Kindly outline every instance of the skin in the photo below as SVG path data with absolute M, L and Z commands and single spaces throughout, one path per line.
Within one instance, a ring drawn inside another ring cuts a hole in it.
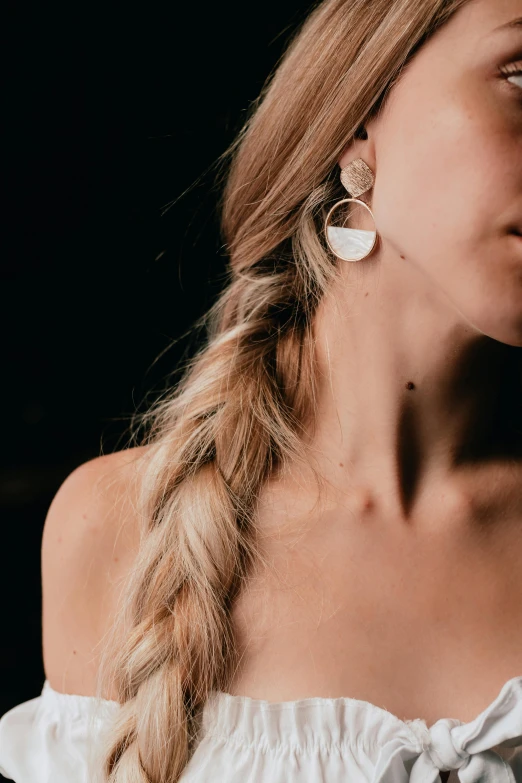
M 360 156 L 375 172 L 375 186 L 361 197 L 371 206 L 380 240 L 372 255 L 356 264 L 340 262 L 341 280 L 319 308 L 316 331 L 323 378 L 318 403 L 317 430 L 311 451 L 324 475 L 341 489 L 358 484 L 371 504 L 410 525 L 426 496 L 438 497 L 442 488 L 455 485 L 460 476 L 496 466 L 513 468 L 522 464 L 522 239 L 511 232 L 517 226 L 522 232 L 522 88 L 499 74 L 499 68 L 518 62 L 522 68 L 522 27 L 494 29 L 522 15 L 521 0 L 477 0 L 464 6 L 416 55 L 393 88 L 383 112 L 367 126 L 368 139 L 349 145 L 338 162 L 341 167 Z M 374 228 L 369 215 L 362 228 Z
M 403 719 L 425 718 L 429 726 L 443 716 L 470 721 L 492 702 L 508 679 L 521 675 L 522 623 L 522 290 L 522 239 L 512 232 L 517 225 L 522 231 L 522 88 L 506 80 L 498 70 L 522 61 L 522 28 L 494 30 L 522 15 L 522 0 L 471 0 L 418 52 L 393 87 L 382 112 L 366 126 L 368 138 L 356 140 L 341 153 L 340 167 L 361 156 L 375 173 L 375 186 L 362 197 L 372 208 L 380 238 L 370 258 L 354 263 L 340 261 L 340 278 L 321 303 L 314 322 L 321 376 L 316 404 L 317 422 L 308 444 L 309 462 L 323 479 L 320 495 L 311 472 L 295 465 L 262 487 L 258 510 L 262 564 L 241 595 L 233 612 L 243 658 L 229 692 L 273 701 L 348 695 L 383 707 Z

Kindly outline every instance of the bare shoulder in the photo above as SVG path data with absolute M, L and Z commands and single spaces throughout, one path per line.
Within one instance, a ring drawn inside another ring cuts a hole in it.
M 42 638 L 45 675 L 51 686 L 59 692 L 83 695 L 94 695 L 101 643 L 110 625 L 119 595 L 118 589 L 138 551 L 139 541 L 138 516 L 136 510 L 136 474 L 149 447 L 137 447 L 98 457 L 84 463 L 70 473 L 59 488 L 48 510 L 43 531 L 41 553 L 42 581 Z M 107 698 L 112 698 L 112 694 L 103 694 Z

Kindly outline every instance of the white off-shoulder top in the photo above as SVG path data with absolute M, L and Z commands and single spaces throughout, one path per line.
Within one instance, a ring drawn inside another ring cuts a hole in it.
M 506 682 L 496 699 L 471 722 L 465 723 L 453 718 L 440 719 L 429 728 L 423 719 L 403 721 L 386 710 L 368 702 L 351 698 L 312 698 L 276 703 L 214 691 L 205 705 L 195 750 L 181 777 L 182 783 L 440 783 L 439 770 L 452 770 L 447 783 L 522 783 L 522 679 L 521 675 Z M 93 767 L 97 742 L 107 723 L 120 709 L 119 703 L 91 697 L 58 693 L 45 680 L 40 696 L 15 706 L 0 718 L 0 774 L 19 783 L 92 783 L 99 780 L 100 767 Z

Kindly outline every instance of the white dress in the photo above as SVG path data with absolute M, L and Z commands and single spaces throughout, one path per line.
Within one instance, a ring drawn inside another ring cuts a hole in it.
M 180 779 L 185 783 L 439 783 L 439 770 L 453 770 L 448 780 L 455 783 L 522 783 L 522 675 L 506 682 L 495 700 L 471 722 L 466 723 L 450 718 L 440 719 L 429 728 L 424 720 L 403 721 L 381 707 L 353 698 L 314 698 L 274 703 L 215 691 L 205 705 L 196 748 Z M 94 761 L 97 739 L 105 726 L 121 707 L 117 702 L 56 692 L 46 680 L 41 695 L 14 707 L 0 718 L 0 774 L 19 783 L 92 783 L 97 780 L 100 768 Z

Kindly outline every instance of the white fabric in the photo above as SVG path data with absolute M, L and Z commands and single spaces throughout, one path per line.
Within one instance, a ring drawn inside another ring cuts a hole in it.
M 180 780 L 186 783 L 436 783 L 440 781 L 439 770 L 452 770 L 448 781 L 459 783 L 522 783 L 522 679 L 522 675 L 506 682 L 497 698 L 470 723 L 448 718 L 441 719 L 429 728 L 424 720 L 403 721 L 384 709 L 367 702 L 350 698 L 314 698 L 275 703 L 217 692 L 213 693 L 205 706 L 196 749 Z M 41 695 L 14 707 L 0 718 L 0 773 L 18 783 L 90 783 L 97 778 L 100 768 L 91 766 L 97 740 L 107 723 L 121 709 L 118 703 L 88 697 L 58 693 L 45 681 Z

